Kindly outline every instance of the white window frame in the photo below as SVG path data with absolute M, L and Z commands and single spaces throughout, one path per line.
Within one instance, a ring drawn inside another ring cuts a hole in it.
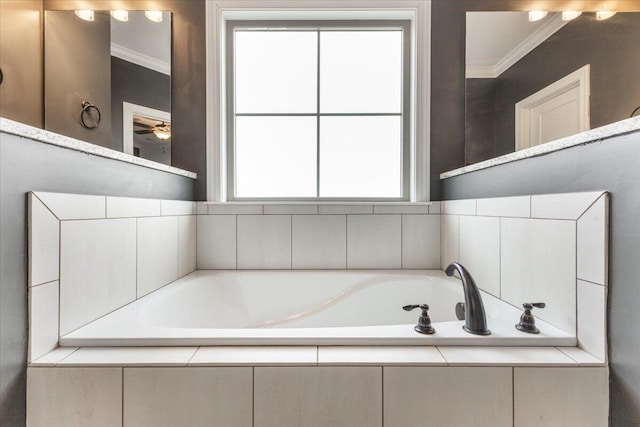
M 411 21 L 412 56 L 411 60 L 410 141 L 409 202 L 429 202 L 430 100 L 430 21 L 431 1 L 401 0 L 206 0 L 207 131 L 206 135 L 207 181 L 207 201 L 227 202 L 226 103 L 226 20 L 356 20 L 360 19 L 373 20 L 407 19 Z

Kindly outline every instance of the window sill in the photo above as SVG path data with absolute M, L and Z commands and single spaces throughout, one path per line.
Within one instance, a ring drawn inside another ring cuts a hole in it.
M 363 202 L 356 201 L 350 202 L 304 202 L 282 201 L 264 202 L 249 201 L 245 202 L 197 202 L 197 214 L 201 215 L 212 214 L 227 214 L 234 215 L 251 214 L 255 215 L 274 214 L 290 215 L 295 214 L 309 215 L 326 214 L 440 214 L 440 202 Z

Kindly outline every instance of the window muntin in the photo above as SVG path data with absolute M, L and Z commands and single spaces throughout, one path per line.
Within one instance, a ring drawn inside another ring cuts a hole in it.
M 409 200 L 409 74 L 409 21 L 293 21 L 274 22 L 227 21 L 227 154 L 228 200 Z M 315 140 L 310 139 L 315 128 Z M 292 120 L 288 130 L 287 120 Z

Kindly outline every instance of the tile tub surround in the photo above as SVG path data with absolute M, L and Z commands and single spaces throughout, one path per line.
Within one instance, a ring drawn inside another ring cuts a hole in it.
M 458 200 L 442 202 L 441 232 L 441 269 L 453 261 L 459 261 L 469 269 L 481 289 L 517 307 L 526 302 L 544 302 L 548 305 L 543 309 L 534 309 L 534 315 L 571 334 L 577 334 L 579 347 L 585 350 L 600 361 L 607 362 L 606 337 L 606 305 L 608 266 L 609 194 L 604 192 L 524 196 L 503 198 Z
M 431 269 L 440 267 L 440 203 L 372 204 L 362 203 L 344 204 L 334 203 L 318 204 L 254 203 L 212 203 L 198 202 L 196 207 L 198 225 L 197 246 L 197 269 Z
M 31 364 L 28 370 L 28 423 L 29 427 L 79 425 L 138 426 L 213 425 L 236 426 L 405 426 L 432 425 L 452 427 L 471 423 L 478 426 L 581 425 L 606 427 L 608 415 L 608 367 L 582 365 L 556 348 L 376 347 L 263 347 L 123 348 L 81 348 L 55 362 Z M 481 397 L 460 403 L 466 392 Z M 544 419 L 552 424 L 539 424 Z M 106 392 L 103 399 L 96 398 Z
M 57 347 L 59 337 L 195 270 L 196 219 L 194 202 L 35 192 L 28 195 L 29 217 L 29 361 L 33 361 Z

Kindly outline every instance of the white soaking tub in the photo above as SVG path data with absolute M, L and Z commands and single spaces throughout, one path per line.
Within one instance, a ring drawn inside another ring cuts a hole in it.
M 460 279 L 447 277 L 441 270 L 301 271 L 232 271 L 200 270 L 170 284 L 60 338 L 61 346 L 146 346 L 253 345 L 443 345 L 576 346 L 576 338 L 539 319 L 536 324 L 542 332 L 538 335 L 525 334 L 514 329 L 522 311 L 482 291 L 489 329 L 493 332 L 488 336 L 473 335 L 462 331 L 463 322 L 455 318 L 455 304 L 464 300 Z M 402 309 L 403 305 L 427 303 L 436 334 L 424 335 L 413 331 L 421 310 L 407 312 Z

